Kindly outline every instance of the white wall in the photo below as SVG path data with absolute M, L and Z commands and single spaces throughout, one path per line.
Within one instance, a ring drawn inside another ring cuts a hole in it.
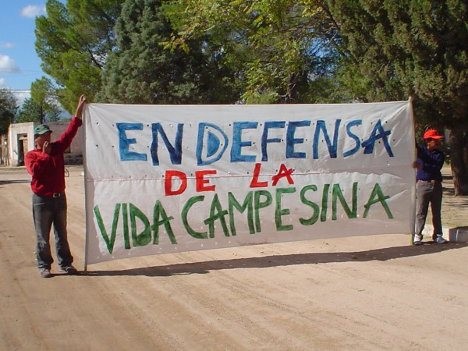
M 11 124 L 9 128 L 8 136 L 9 164 L 12 166 L 18 166 L 19 157 L 18 152 L 18 134 L 27 134 L 28 142 L 28 150 L 25 150 L 25 153 L 30 150 L 34 148 L 34 122 L 28 122 L 26 123 L 21 123 Z
M 28 142 L 28 150 L 24 150 L 26 152 L 34 149 L 34 128 L 38 123 L 29 122 L 25 123 L 18 123 L 9 125 L 8 140 L 9 160 L 11 166 L 18 166 L 18 134 L 27 134 Z M 70 147 L 70 153 L 65 155 L 66 157 L 73 156 L 81 157 L 83 153 L 83 144 L 82 127 L 80 127 Z M 47 124 L 52 131 L 51 140 L 53 141 L 57 140 L 66 129 L 70 121 L 60 121 L 47 123 Z

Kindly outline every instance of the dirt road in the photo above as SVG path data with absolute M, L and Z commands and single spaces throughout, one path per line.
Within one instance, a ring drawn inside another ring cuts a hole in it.
M 52 279 L 40 279 L 34 260 L 34 237 L 31 217 L 29 179 L 23 169 L 0 169 L 0 350 L 329 350 L 466 350 L 468 343 L 468 245 L 464 243 L 411 247 L 406 235 L 387 235 L 332 239 L 162 255 L 116 261 L 89 266 L 86 275 L 74 276 L 55 275 Z M 80 167 L 72 167 L 67 182 L 69 239 L 77 268 L 82 268 L 84 255 L 84 199 L 83 180 Z

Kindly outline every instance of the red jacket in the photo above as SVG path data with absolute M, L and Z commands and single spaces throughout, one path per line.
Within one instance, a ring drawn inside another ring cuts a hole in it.
M 51 196 L 55 193 L 60 193 L 65 190 L 64 163 L 64 152 L 70 145 L 79 128 L 82 124 L 82 120 L 74 116 L 66 130 L 57 141 L 51 143 L 51 150 L 50 154 L 45 153 L 40 149 L 35 149 L 27 153 L 25 157 L 26 170 L 32 175 L 31 188 L 34 193 L 40 196 Z

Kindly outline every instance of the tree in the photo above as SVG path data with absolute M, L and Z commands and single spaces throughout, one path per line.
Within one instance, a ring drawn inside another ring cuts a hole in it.
M 226 103 L 238 100 L 239 94 L 234 80 L 229 79 L 234 74 L 218 60 L 222 53 L 205 38 L 187 41 L 184 49 L 180 48 L 168 48 L 166 44 L 174 33 L 170 23 L 161 8 L 161 1 L 153 0 L 129 0 L 124 2 L 121 15 L 116 23 L 117 48 L 110 54 L 102 75 L 103 87 L 97 98 L 102 101 L 125 103 L 150 103 L 169 104 L 192 103 Z
M 467 73 L 468 61 L 466 46 L 468 39 L 468 30 L 466 25 L 467 11 L 466 2 L 459 0 L 434 1 L 424 0 L 380 1 L 376 0 L 331 0 L 323 2 L 337 26 L 342 40 L 344 56 L 340 70 L 341 87 L 348 88 L 352 96 L 364 101 L 393 100 L 404 100 L 413 95 L 415 116 L 420 129 L 429 126 L 450 129 L 449 146 L 450 144 L 451 163 L 456 195 L 468 195 L 468 77 Z
M 26 98 L 16 115 L 15 119 L 15 123 L 35 122 L 42 123 L 42 113 L 40 109 L 40 106 L 35 103 L 31 98 Z
M 115 37 L 113 29 L 121 7 L 121 0 L 68 0 L 65 5 L 57 0 L 48 0 L 46 4 L 47 15 L 37 17 L 36 22 L 36 50 L 42 62 L 42 69 L 49 75 L 54 78 L 58 85 L 57 94 L 58 100 L 69 112 L 73 114 L 78 96 L 85 93 L 92 102 L 95 95 L 100 89 L 101 84 L 100 75 L 108 54 L 115 48 Z
M 38 79 L 31 84 L 31 98 L 32 102 L 36 104 L 39 108 L 40 116 L 39 122 L 41 123 L 53 121 L 57 121 L 61 111 L 58 105 L 57 98 L 55 94 L 56 89 L 54 87 L 51 81 L 45 77 L 40 78 L 42 79 Z
M 9 125 L 13 122 L 14 116 L 16 112 L 17 107 L 17 103 L 15 98 L 11 91 L 6 89 L 0 89 L 0 134 L 6 134 L 8 131 Z
M 330 88 L 331 77 L 330 72 L 337 54 L 333 45 L 329 45 L 333 36 L 333 28 L 326 13 L 315 1 L 305 0 L 296 1 L 290 0 L 273 1 L 269 0 L 247 1 L 213 0 L 198 1 L 194 0 L 181 0 L 171 2 L 164 7 L 179 35 L 172 37 L 172 45 L 183 45 L 189 39 L 209 34 L 211 41 L 221 48 L 223 55 L 222 59 L 236 72 L 235 77 L 239 80 L 243 90 L 242 101 L 249 103 L 269 103 L 314 102 L 326 98 L 324 92 Z
M 17 123 L 32 122 L 44 123 L 58 120 L 61 110 L 58 105 L 55 93 L 55 89 L 51 81 L 45 77 L 40 78 L 42 79 L 38 79 L 31 84 L 31 97 L 25 100 L 25 101 L 21 107 L 15 120 Z

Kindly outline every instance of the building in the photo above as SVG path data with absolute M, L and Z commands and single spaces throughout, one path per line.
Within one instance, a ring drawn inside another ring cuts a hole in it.
M 0 134 L 0 165 L 7 165 L 9 164 L 8 155 L 8 139 L 6 134 L 4 135 Z
M 7 135 L 0 135 L 0 165 L 9 166 L 24 166 L 24 157 L 26 153 L 34 148 L 34 128 L 38 123 L 29 122 L 21 123 L 11 124 Z M 82 128 L 80 128 L 70 147 L 64 154 L 66 164 L 75 164 L 82 163 L 83 147 Z M 69 122 L 67 120 L 47 123 L 52 131 L 51 140 L 54 141 L 64 132 Z M 31 90 L 11 90 L 17 101 L 20 107 L 26 99 L 30 98 Z M 68 112 L 62 111 L 60 118 L 67 119 L 71 117 Z
M 28 122 L 26 123 L 21 123 L 11 124 L 9 128 L 7 142 L 5 143 L 7 146 L 7 155 L 4 155 L 3 144 L 5 140 L 1 138 L 2 146 L 2 152 L 1 157 L 7 161 L 5 164 L 12 166 L 24 166 L 24 155 L 30 150 L 34 149 L 34 128 L 38 123 Z M 66 150 L 64 155 L 65 159 L 65 164 L 82 164 L 83 148 L 83 143 L 82 128 L 80 128 L 70 147 Z M 58 121 L 48 123 L 49 128 L 52 130 L 51 140 L 54 141 L 65 131 L 70 121 Z

